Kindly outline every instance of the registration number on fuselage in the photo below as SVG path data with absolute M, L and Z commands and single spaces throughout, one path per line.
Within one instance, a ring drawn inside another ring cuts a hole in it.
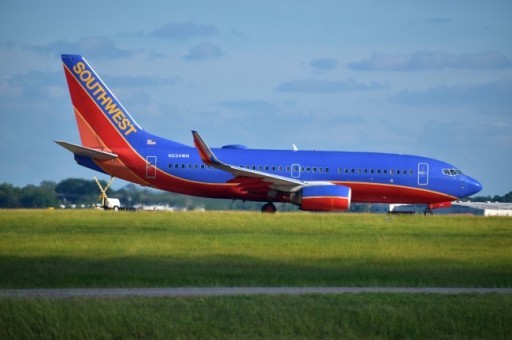
M 190 158 L 190 155 L 189 154 L 179 153 L 169 153 L 168 156 L 170 158 Z

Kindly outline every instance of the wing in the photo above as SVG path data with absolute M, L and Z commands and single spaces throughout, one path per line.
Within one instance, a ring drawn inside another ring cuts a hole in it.
M 288 177 L 276 175 L 265 172 L 248 169 L 224 163 L 218 159 L 201 137 L 197 131 L 192 131 L 195 145 L 199 153 L 201 158 L 204 163 L 213 167 L 230 173 L 235 177 L 229 182 L 237 182 L 241 188 L 247 191 L 261 191 L 276 190 L 286 192 L 294 192 L 306 186 L 313 185 L 334 185 L 329 182 L 310 182 L 302 181 Z

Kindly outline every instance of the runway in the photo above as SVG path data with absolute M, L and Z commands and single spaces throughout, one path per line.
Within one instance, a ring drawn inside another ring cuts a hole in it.
M 114 298 L 137 297 L 184 297 L 217 296 L 243 296 L 266 295 L 304 295 L 353 294 L 374 293 L 397 294 L 434 294 L 449 295 L 472 294 L 512 294 L 512 288 L 468 288 L 446 287 L 185 287 L 181 288 L 81 288 L 49 289 L 0 289 L 0 298 L 50 298 L 54 299 L 65 298 Z

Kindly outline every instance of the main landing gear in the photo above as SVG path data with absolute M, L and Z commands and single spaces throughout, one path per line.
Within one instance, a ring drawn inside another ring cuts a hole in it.
M 426 207 L 428 208 L 425 208 L 423 212 L 424 214 L 424 216 L 429 216 L 433 215 L 433 212 L 431 208 L 430 207 Z
M 277 209 L 273 203 L 269 202 L 269 203 L 264 204 L 261 209 L 261 212 L 264 213 L 275 213 Z

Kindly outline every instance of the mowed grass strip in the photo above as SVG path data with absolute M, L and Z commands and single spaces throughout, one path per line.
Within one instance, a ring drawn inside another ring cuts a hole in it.
M 0 288 L 116 287 L 243 286 L 427 286 L 512 287 L 512 219 L 503 218 L 460 216 L 398 216 L 389 219 L 385 215 L 344 214 L 279 213 L 274 215 L 245 212 L 168 213 L 160 212 L 111 212 L 87 210 L 67 211 L 24 210 L 18 211 L 4 210 L 0 212 Z
M 0 299 L 0 327 L 4 339 L 35 338 L 39 339 L 64 338 L 72 339 L 103 338 L 163 338 L 202 339 L 220 338 L 225 339 L 278 338 L 371 338 L 407 338 L 424 339 L 457 338 L 509 339 L 512 332 L 512 295 L 460 295 L 454 296 L 416 295 L 362 294 L 358 295 L 308 296 L 270 296 L 187 298 L 136 298 L 93 300 L 85 299 L 46 300 Z

